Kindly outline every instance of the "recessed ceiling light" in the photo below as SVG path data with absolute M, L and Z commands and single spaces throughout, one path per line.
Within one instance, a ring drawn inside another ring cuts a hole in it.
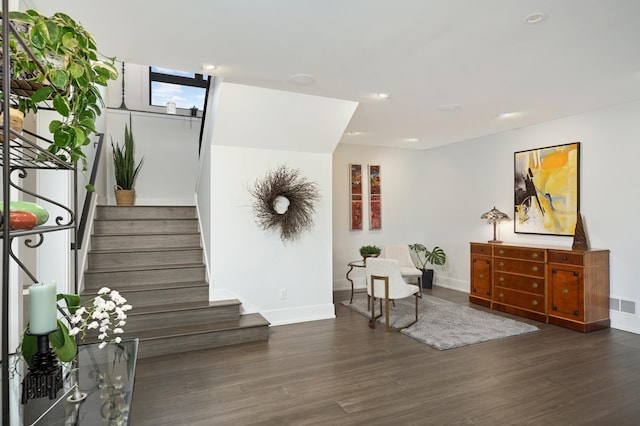
M 508 119 L 516 117 L 520 115 L 522 113 L 516 112 L 504 112 L 506 113 L 502 113 L 497 116 L 500 119 Z
M 406 142 L 410 142 L 415 143 L 413 142 L 417 142 L 420 140 L 417 138 L 407 138 L 403 140 Z
M 306 74 L 294 74 L 288 78 L 288 81 L 293 84 L 302 86 L 311 85 L 315 83 L 316 81 L 314 77 L 310 75 Z
M 203 64 L 202 66 L 202 70 L 205 71 L 213 71 L 217 68 L 216 65 L 212 64 Z
M 453 103 L 451 104 L 444 104 L 437 106 L 437 109 L 441 111 L 451 111 L 456 110 L 461 108 L 461 106 L 462 105 Z
M 376 96 L 381 99 L 387 99 L 391 96 L 387 93 L 380 92 L 382 93 L 377 93 L 377 95 Z
M 528 15 L 524 18 L 524 22 L 528 24 L 537 24 L 543 22 L 546 18 L 546 14 L 542 12 L 535 12 L 537 13 L 532 13 Z
M 351 136 L 357 136 L 362 134 L 364 132 L 356 131 L 349 131 L 344 133 L 346 134 L 344 135 Z

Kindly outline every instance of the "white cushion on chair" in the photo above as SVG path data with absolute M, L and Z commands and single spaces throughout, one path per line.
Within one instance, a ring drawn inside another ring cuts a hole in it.
M 393 244 L 391 245 L 384 245 L 382 252 L 382 257 L 397 260 L 400 270 L 401 275 L 405 277 L 422 277 L 422 271 L 416 267 L 411 258 L 408 244 Z
M 389 281 L 389 299 L 399 299 L 407 297 L 420 292 L 420 288 L 415 285 L 407 284 L 402 277 L 398 263 L 395 259 L 381 258 L 368 258 L 366 264 L 367 284 L 368 294 L 372 296 L 372 285 L 374 286 L 373 291 L 376 298 L 385 298 L 385 288 L 384 281 L 380 280 L 376 280 L 372 283 L 371 276 L 377 276 L 388 277 Z

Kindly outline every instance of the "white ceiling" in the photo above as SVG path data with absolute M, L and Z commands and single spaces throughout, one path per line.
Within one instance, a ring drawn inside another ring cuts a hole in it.
M 178 0 L 111 0 L 98 2 L 85 0 L 21 1 L 21 7 L 35 8 L 48 15 L 61 10 L 80 22 L 94 35 L 103 54 L 128 62 L 199 72 L 203 63 L 217 64 L 216 75 L 224 76 L 224 81 L 356 101 L 360 103 L 346 131 L 363 133 L 344 136 L 340 142 L 423 149 L 512 129 L 603 107 L 640 99 L 640 0 Z M 287 81 L 293 74 L 310 74 L 316 83 L 302 87 Z M 525 17 L 538 11 L 547 15 L 542 24 L 525 24 Z M 499 113 L 518 112 L 513 118 L 499 119 Z M 377 91 L 391 94 L 386 100 L 376 98 Z M 419 142 L 408 142 L 406 138 L 418 138 Z

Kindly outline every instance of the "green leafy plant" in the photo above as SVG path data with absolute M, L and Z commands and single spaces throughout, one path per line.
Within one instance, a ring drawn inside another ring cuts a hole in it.
M 81 148 L 91 142 L 90 135 L 96 132 L 95 121 L 105 106 L 98 85 L 106 87 L 108 80 L 116 80 L 118 73 L 114 64 L 115 58 L 106 58 L 99 60 L 96 43 L 92 35 L 81 25 L 64 13 L 57 13 L 48 18 L 33 9 L 23 12 L 14 11 L 9 14 L 11 20 L 21 27 L 21 37 L 35 58 L 32 58 L 13 35 L 10 37 L 8 49 L 13 72 L 12 79 L 26 79 L 36 90 L 29 96 L 16 95 L 18 107 L 24 114 L 30 111 L 37 113 L 39 104 L 48 100 L 62 118 L 52 120 L 49 124 L 49 130 L 53 135 L 53 143 L 46 149 L 66 162 L 75 163 L 80 160 L 87 161 Z
M 359 250 L 360 254 L 364 257 L 371 256 L 376 256 L 380 255 L 381 251 L 382 250 L 378 247 L 374 245 L 365 245 L 367 246 L 362 246 Z
M 130 113 L 130 117 L 129 126 L 125 122 L 124 139 L 124 143 L 121 147 L 118 143 L 114 145 L 113 138 L 111 139 L 116 183 L 119 189 L 129 190 L 133 189 L 134 184 L 143 162 L 143 158 L 136 166 L 134 156 L 134 139 L 132 131 L 132 118 Z
M 411 244 L 410 243 L 409 247 L 416 255 L 421 270 L 428 270 L 427 265 L 431 264 L 434 265 L 444 265 L 446 262 L 446 255 L 443 249 L 437 246 L 432 249 L 434 250 L 428 250 L 424 245 L 419 243 Z

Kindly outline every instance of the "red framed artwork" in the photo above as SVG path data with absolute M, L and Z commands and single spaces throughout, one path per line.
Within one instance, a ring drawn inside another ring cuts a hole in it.
M 381 182 L 380 165 L 369 165 L 369 181 L 370 197 L 369 201 L 370 221 L 370 230 L 379 230 L 382 228 L 381 215 Z
M 358 164 L 349 164 L 350 176 L 350 230 L 363 230 L 363 204 L 362 181 L 362 165 Z

